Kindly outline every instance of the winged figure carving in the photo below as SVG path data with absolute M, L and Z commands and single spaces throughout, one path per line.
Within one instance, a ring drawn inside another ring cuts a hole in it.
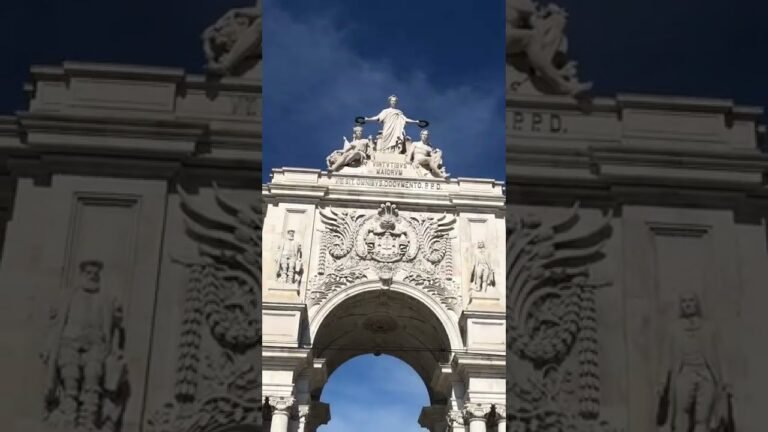
M 510 412 L 510 421 L 522 431 L 541 431 L 580 430 L 578 425 L 588 423 L 599 417 L 599 381 L 595 289 L 605 284 L 593 281 L 590 270 L 593 265 L 603 259 L 602 249 L 612 233 L 610 212 L 594 228 L 583 227 L 577 204 L 570 211 L 558 220 L 547 223 L 537 216 L 519 217 L 513 214 L 507 215 L 507 338 L 508 350 L 517 364 L 515 376 L 508 380 L 508 394 L 517 410 Z M 570 387 L 564 383 L 567 376 L 577 376 L 577 381 Z M 569 393 L 575 397 L 576 403 L 569 402 Z
M 446 254 L 449 246 L 448 236 L 452 229 L 456 219 L 450 215 L 444 214 L 438 217 L 428 217 L 421 221 L 416 218 L 412 218 L 415 224 L 418 228 L 418 235 L 424 258 L 432 264 L 437 264 L 442 261 Z
M 330 207 L 320 211 L 321 219 L 331 233 L 331 242 L 328 248 L 329 254 L 336 259 L 340 259 L 346 256 L 352 251 L 356 234 L 359 227 L 358 221 L 365 216 L 358 214 L 351 214 L 346 211 L 338 211 Z
M 180 258 L 174 257 L 175 261 L 187 267 L 189 275 L 178 347 L 175 392 L 175 403 L 170 402 L 161 410 L 163 421 L 155 420 L 151 427 L 161 432 L 172 424 L 184 430 L 203 431 L 226 423 L 226 419 L 254 419 L 260 411 L 260 375 L 255 354 L 261 343 L 260 305 L 262 207 L 258 198 L 247 204 L 239 204 L 224 196 L 214 183 L 214 207 L 205 207 L 190 197 L 182 188 L 178 189 L 187 235 L 197 243 L 197 256 Z M 231 361 L 227 363 L 226 375 L 214 375 L 210 364 L 200 364 L 208 352 L 218 352 Z M 210 394 L 198 390 L 201 385 L 210 387 L 213 376 L 223 377 L 230 381 L 215 383 L 221 391 Z M 204 347 L 203 332 L 207 329 L 213 340 Z M 241 390 L 247 382 L 249 391 Z
M 451 244 L 449 234 L 454 229 L 455 217 L 447 214 L 432 216 L 409 216 L 401 214 L 396 205 L 389 202 L 380 205 L 376 212 L 338 210 L 330 207 L 321 210 L 319 214 L 326 230 L 321 236 L 317 275 L 312 276 L 308 293 L 308 303 L 312 306 L 322 303 L 334 293 L 355 282 L 377 276 L 386 287 L 396 276 L 415 285 L 438 297 L 440 301 L 454 308 L 459 304 L 457 290 L 452 284 L 452 268 Z

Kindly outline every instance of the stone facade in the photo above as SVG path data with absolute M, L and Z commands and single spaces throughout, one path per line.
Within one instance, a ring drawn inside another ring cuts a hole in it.
M 759 108 L 736 106 L 729 101 L 630 95 L 577 101 L 568 97 L 511 93 L 507 97 L 508 308 L 508 350 L 509 422 L 515 431 L 591 429 L 643 432 L 653 430 L 726 430 L 757 431 L 768 423 L 765 412 L 768 377 L 764 367 L 768 354 L 759 329 L 765 327 L 767 243 L 765 177 L 768 161 L 758 148 L 764 135 Z M 534 267 L 541 273 L 534 285 L 517 275 L 514 260 L 526 257 L 517 243 L 532 237 Z M 514 327 L 520 322 L 542 326 L 547 332 L 521 332 Z M 539 304 L 519 300 L 539 291 Z
M 761 151 L 765 136 L 761 108 L 736 106 L 731 101 L 637 95 L 596 98 L 585 94 L 592 85 L 579 83 L 574 63 L 568 61 L 564 10 L 529 0 L 507 0 L 508 87 L 507 104 L 507 250 L 508 423 L 513 431 L 670 431 L 723 432 L 763 430 L 768 421 L 766 415 L 768 378 L 764 366 L 768 353 L 761 331 L 765 324 L 767 250 L 765 181 L 768 159 Z
M 261 179 L 261 25 L 259 5 L 232 10 L 203 33 L 203 49 L 208 58 L 207 75 L 190 75 L 179 69 L 102 64 L 74 63 L 32 68 L 29 109 L 0 120 L 0 345 L 0 381 L 0 422 L 7 431 L 198 432 L 259 430 L 262 416 L 260 359 L 261 329 L 260 305 Z
M 503 430 L 505 417 L 495 414 L 505 406 L 504 309 L 504 185 L 491 179 L 446 179 L 444 170 L 430 168 L 429 160 L 439 155 L 422 132 L 422 142 L 412 142 L 398 129 L 375 139 L 362 138 L 362 126 L 357 127 L 343 149 L 329 157 L 330 172 L 313 169 L 274 168 L 271 182 L 263 187 L 267 206 L 263 240 L 264 394 L 271 408 L 271 431 L 310 431 L 329 421 L 331 408 L 320 400 L 326 378 L 351 357 L 368 353 L 394 355 L 412 366 L 429 390 L 431 405 L 423 409 L 419 424 L 432 431 L 442 431 L 450 424 L 453 430 Z M 406 118 L 399 110 L 393 116 Z
M 0 213 L 5 224 L 0 271 L 0 380 L 0 422 L 6 431 L 81 430 L 114 431 L 213 431 L 229 425 L 261 422 L 258 347 L 260 343 L 259 270 L 261 159 L 261 82 L 232 76 L 214 80 L 173 69 L 97 64 L 66 63 L 59 67 L 33 67 L 29 109 L 2 120 L 0 128 Z

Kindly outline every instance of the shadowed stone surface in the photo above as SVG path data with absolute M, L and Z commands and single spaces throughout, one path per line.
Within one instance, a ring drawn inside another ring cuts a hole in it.
M 4 223 L 0 269 L 0 381 L 0 423 L 6 431 L 236 431 L 261 430 L 261 391 L 260 384 L 261 304 L 261 82 L 257 74 L 233 73 L 240 61 L 232 53 L 248 33 L 247 46 L 259 44 L 258 57 L 249 56 L 249 71 L 260 70 L 260 24 L 235 12 L 230 19 L 248 26 L 237 31 L 217 23 L 229 39 L 217 56 L 223 73 L 198 76 L 168 68 L 67 62 L 59 66 L 33 66 L 29 108 L 0 121 L 0 217 Z

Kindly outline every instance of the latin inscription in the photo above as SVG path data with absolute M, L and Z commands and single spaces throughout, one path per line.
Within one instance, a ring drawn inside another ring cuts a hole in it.
M 359 186 L 375 188 L 414 190 L 434 191 L 438 191 L 442 190 L 442 183 L 414 180 L 386 179 L 352 178 L 335 178 L 335 184 L 349 186 Z
M 394 162 L 373 162 L 373 166 L 375 169 L 375 175 L 394 176 L 403 176 L 404 170 L 410 165 L 406 163 Z
M 515 131 L 541 133 L 550 133 L 554 134 L 561 133 L 567 133 L 567 129 L 564 124 L 562 117 L 560 115 L 552 113 L 526 112 L 515 111 L 512 115 L 512 129 Z

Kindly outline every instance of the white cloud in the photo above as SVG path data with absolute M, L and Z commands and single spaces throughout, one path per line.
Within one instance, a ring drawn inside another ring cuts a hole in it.
M 299 166 L 323 168 L 325 157 L 333 150 L 340 147 L 343 135 L 349 135 L 355 117 L 360 115 L 373 116 L 386 106 L 386 97 L 394 92 L 400 97 L 402 110 L 410 117 L 429 120 L 432 139 L 436 146 L 443 149 L 446 165 L 452 176 L 504 178 L 504 103 L 502 90 L 480 84 L 438 89 L 420 70 L 394 70 L 391 63 L 383 59 L 371 60 L 355 53 L 346 41 L 353 36 L 340 31 L 344 26 L 328 16 L 315 16 L 304 21 L 298 21 L 274 5 L 264 13 L 270 17 L 265 22 L 265 82 L 264 95 L 265 172 L 279 166 Z M 366 134 L 375 134 L 376 125 L 366 125 Z M 415 129 L 408 132 L 415 137 L 419 132 Z
M 427 392 L 424 384 L 413 369 L 399 360 L 386 356 L 377 357 L 365 356 L 351 359 L 332 374 L 323 392 L 321 399 L 331 405 L 332 421 L 319 431 L 328 432 L 359 431 L 364 424 L 365 430 L 373 432 L 394 430 L 401 431 L 424 431 L 418 424 L 418 418 L 422 407 L 429 404 Z

